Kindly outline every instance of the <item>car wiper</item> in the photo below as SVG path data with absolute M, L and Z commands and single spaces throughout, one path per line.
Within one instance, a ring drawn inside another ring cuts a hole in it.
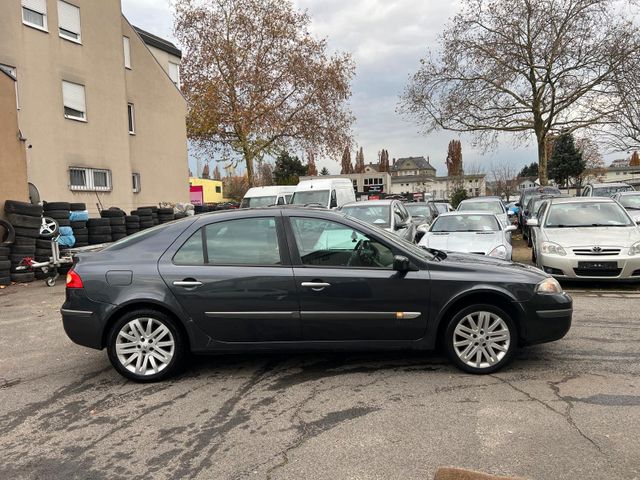
M 424 246 L 425 245 L 419 245 L 419 247 L 427 251 L 433 255 L 437 259 L 441 261 L 447 258 L 447 254 L 444 251 Z

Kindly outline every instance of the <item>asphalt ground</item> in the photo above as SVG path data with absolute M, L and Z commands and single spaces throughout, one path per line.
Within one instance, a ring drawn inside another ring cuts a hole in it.
M 159 384 L 136 384 L 122 378 L 110 367 L 105 352 L 86 349 L 72 343 L 64 333 L 58 311 L 65 295 L 63 284 L 50 289 L 39 283 L 16 285 L 0 291 L 0 479 L 135 479 L 139 478 L 254 479 L 431 479 L 438 466 L 452 465 L 531 479 L 640 479 L 640 291 L 611 288 L 594 290 L 582 284 L 574 296 L 575 315 L 572 330 L 561 341 L 520 350 L 512 364 L 495 375 L 475 376 L 461 373 L 438 355 L 410 353 L 238 355 L 196 358 L 180 377 Z

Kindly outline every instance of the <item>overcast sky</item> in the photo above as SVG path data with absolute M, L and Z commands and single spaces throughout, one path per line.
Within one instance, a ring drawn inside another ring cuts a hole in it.
M 458 1 L 390 0 L 293 0 L 298 7 L 309 11 L 312 18 L 312 28 L 317 35 L 327 37 L 330 49 L 351 52 L 356 63 L 356 76 L 352 85 L 353 96 L 350 103 L 357 120 L 354 126 L 354 138 L 364 149 L 365 161 L 377 162 L 377 152 L 384 147 L 389 151 L 390 157 L 421 156 L 429 157 L 439 175 L 446 175 L 444 163 L 449 139 L 460 138 L 463 144 L 463 159 L 466 164 L 480 164 L 488 171 L 493 161 L 506 159 L 518 167 L 537 160 L 533 146 L 514 148 L 507 136 L 498 151 L 484 153 L 472 148 L 470 137 L 458 137 L 454 132 L 440 132 L 426 136 L 418 132 L 418 127 L 396 114 L 398 99 L 411 74 L 417 70 L 420 59 L 428 49 L 437 49 L 437 35 L 456 10 Z M 173 13 L 170 0 L 122 0 L 124 14 L 133 24 L 158 35 L 174 40 L 172 32 Z M 331 173 L 339 173 L 339 162 L 323 158 L 319 165 L 328 167 Z

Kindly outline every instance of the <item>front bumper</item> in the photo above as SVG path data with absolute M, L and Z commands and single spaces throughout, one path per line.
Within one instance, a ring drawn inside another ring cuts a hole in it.
M 554 341 L 563 338 L 567 333 L 571 326 L 573 309 L 572 306 L 572 299 L 566 292 L 561 294 L 545 295 L 535 295 L 532 300 L 526 303 L 526 317 L 521 339 L 523 344 L 530 345 Z
M 636 281 L 640 282 L 640 256 L 617 255 L 579 256 L 570 253 L 566 256 L 562 256 L 543 254 L 538 254 L 538 261 L 544 271 L 558 279 L 572 280 L 621 281 Z M 580 262 L 590 262 L 594 263 L 603 262 L 615 262 L 615 268 L 609 269 L 581 268 Z
M 84 346 L 96 349 L 102 349 L 104 331 L 109 313 L 114 307 L 113 305 L 92 300 L 88 297 L 83 289 L 66 289 L 66 299 L 61 309 L 62 320 L 65 331 L 68 337 L 75 343 Z

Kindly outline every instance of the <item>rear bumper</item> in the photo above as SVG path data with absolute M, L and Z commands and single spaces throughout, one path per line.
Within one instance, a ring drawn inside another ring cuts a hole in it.
M 66 289 L 66 300 L 61 309 L 62 320 L 64 329 L 68 337 L 75 343 L 84 346 L 96 349 L 103 349 L 103 338 L 104 330 L 109 311 L 113 308 L 113 305 L 105 303 L 93 301 L 88 297 L 83 289 Z
M 531 345 L 549 342 L 561 339 L 567 334 L 571 326 L 573 309 L 571 297 L 565 293 L 553 295 L 537 295 L 529 304 L 527 309 L 526 328 L 521 342 L 526 345 Z

